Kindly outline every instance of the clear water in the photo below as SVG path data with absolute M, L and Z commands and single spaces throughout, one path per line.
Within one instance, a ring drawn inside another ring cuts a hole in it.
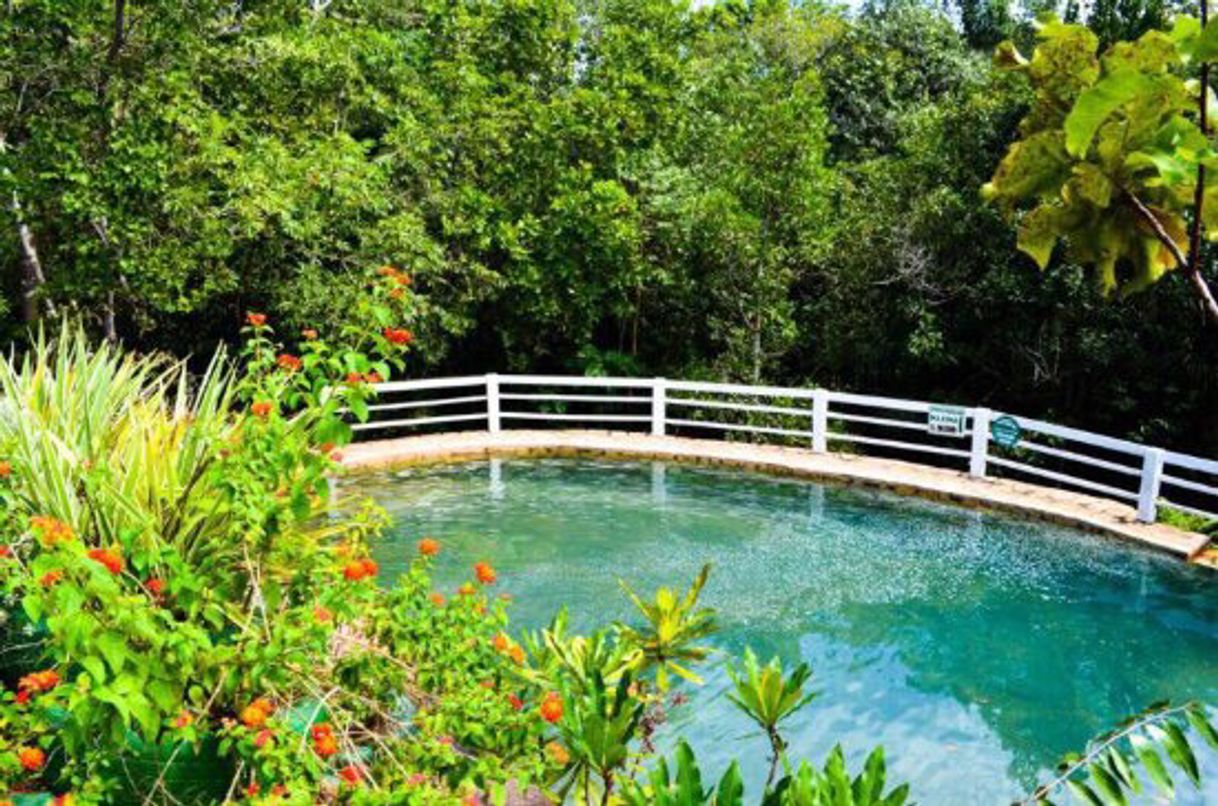
M 809 660 L 820 696 L 787 727 L 794 752 L 819 761 L 839 741 L 856 765 L 876 743 L 885 745 L 893 778 L 912 782 L 914 797 L 923 804 L 1004 803 L 1035 786 L 1062 754 L 1155 700 L 1197 698 L 1218 705 L 1218 576 L 1116 541 L 1056 527 L 881 493 L 743 473 L 662 464 L 555 460 L 482 463 L 355 477 L 343 483 L 376 497 L 394 515 L 395 527 L 376 552 L 385 572 L 404 568 L 420 535 L 433 535 L 445 545 L 436 567 L 441 588 L 455 588 L 475 560 L 488 559 L 500 572 L 500 589 L 513 595 L 514 627 L 540 627 L 565 602 L 576 625 L 588 626 L 632 615 L 616 581 L 622 577 L 638 590 L 688 583 L 704 561 L 715 565 L 703 599 L 720 611 L 722 630 L 713 642 L 725 652 L 665 729 L 689 739 L 708 769 L 722 769 L 733 755 L 742 760 L 753 793 L 764 776 L 766 744 L 726 700 L 722 658 L 750 646 L 760 655 Z M 1218 803 L 1218 760 L 1203 753 L 1209 789 L 1181 801 Z

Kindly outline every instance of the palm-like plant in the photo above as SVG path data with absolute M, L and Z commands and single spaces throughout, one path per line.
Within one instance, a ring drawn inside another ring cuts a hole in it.
M 731 663 L 727 667 L 727 672 L 735 689 L 727 697 L 763 730 L 771 744 L 772 756 L 767 786 L 772 782 L 786 746 L 779 730 L 779 724 L 816 697 L 816 692 L 803 690 L 811 674 L 810 666 L 805 662 L 798 665 L 789 675 L 785 675 L 779 658 L 775 657 L 763 667 L 751 649 L 746 649 L 743 662 L 743 675 Z
M 58 518 L 98 543 L 111 544 L 124 534 L 153 534 L 186 550 L 200 537 L 216 531 L 227 516 L 202 482 L 222 441 L 231 437 L 237 426 L 231 415 L 232 375 L 221 351 L 217 353 L 203 377 L 194 380 L 183 363 L 156 357 L 139 357 L 109 345 L 91 345 L 82 330 L 65 325 L 54 340 L 41 333 L 24 357 L 0 360 L 0 446 L 22 480 L 17 487 L 23 510 Z
M 622 638 L 639 652 L 632 662 L 632 666 L 640 672 L 653 667 L 656 669 L 656 683 L 661 691 L 668 691 L 670 673 L 695 683 L 702 683 L 701 678 L 688 668 L 688 664 L 703 661 L 710 653 L 710 648 L 696 644 L 717 630 L 714 609 L 697 606 L 699 596 L 708 578 L 710 567 L 708 563 L 703 568 L 683 598 L 667 587 L 658 589 L 652 602 L 645 602 L 623 581 L 618 581 L 627 595 L 646 620 L 646 624 L 640 628 L 618 623 L 617 628 Z

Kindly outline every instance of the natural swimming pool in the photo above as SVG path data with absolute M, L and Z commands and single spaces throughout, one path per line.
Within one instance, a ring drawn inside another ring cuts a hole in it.
M 1218 706 L 1218 579 L 1210 573 L 1119 542 L 1066 529 L 888 494 L 746 473 L 675 465 L 564 460 L 508 460 L 354 476 L 343 483 L 375 497 L 391 512 L 395 526 L 376 552 L 388 579 L 405 567 L 421 534 L 435 536 L 446 546 L 435 566 L 439 583 L 454 588 L 475 560 L 490 560 L 500 571 L 499 589 L 513 595 L 513 629 L 541 626 L 565 602 L 577 627 L 632 616 L 617 579 L 645 592 L 663 584 L 684 587 L 706 560 L 715 565 L 703 600 L 718 609 L 722 629 L 712 643 L 735 656 L 748 644 L 760 655 L 809 660 L 819 697 L 788 728 L 794 753 L 818 761 L 839 741 L 856 765 L 872 745 L 884 744 L 894 780 L 909 780 L 918 803 L 1005 803 L 1028 789 L 1062 756 L 1123 717 L 1157 700 L 1199 698 Z M 707 767 L 717 768 L 739 755 L 753 792 L 764 775 L 765 744 L 721 695 L 729 683 L 720 666 L 712 664 L 688 705 L 673 713 L 667 732 L 688 737 Z M 1194 800 L 1218 802 L 1218 765 L 1208 763 L 1208 791 Z

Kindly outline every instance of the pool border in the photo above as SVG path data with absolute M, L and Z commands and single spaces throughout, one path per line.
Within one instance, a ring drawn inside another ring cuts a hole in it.
M 1210 538 L 1160 523 L 1139 523 L 1135 509 L 1112 500 L 1001 478 L 974 478 L 963 472 L 901 461 L 841 453 L 820 453 L 801 448 L 611 431 L 575 430 L 515 430 L 506 432 L 466 431 L 355 443 L 344 449 L 340 464 L 353 471 L 486 460 L 492 458 L 538 458 L 561 457 L 672 461 L 692 464 L 735 467 L 746 470 L 884 490 L 974 508 L 996 510 L 1128 540 L 1192 561 L 1203 554 Z

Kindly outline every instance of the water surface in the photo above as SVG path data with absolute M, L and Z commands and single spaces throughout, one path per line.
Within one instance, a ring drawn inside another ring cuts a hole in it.
M 662 584 L 685 586 L 705 561 L 715 565 L 703 599 L 719 611 L 722 630 L 712 641 L 724 653 L 704 670 L 706 682 L 672 718 L 666 734 L 687 737 L 708 769 L 721 770 L 732 756 L 740 757 L 753 793 L 764 776 L 766 744 L 722 696 L 728 685 L 721 659 L 751 646 L 760 656 L 809 661 L 820 696 L 787 727 L 794 752 L 818 761 L 839 741 L 856 766 L 877 742 L 885 746 L 893 778 L 912 782 L 914 797 L 923 804 L 1006 803 L 1034 785 L 1062 754 L 1155 700 L 1198 698 L 1218 705 L 1218 579 L 1210 573 L 1117 541 L 1062 528 L 881 493 L 745 473 L 652 463 L 534 460 L 458 465 L 350 478 L 345 484 L 372 495 L 392 513 L 395 527 L 375 551 L 386 572 L 404 569 L 420 536 L 433 535 L 445 545 L 435 568 L 440 588 L 456 588 L 475 560 L 488 560 L 500 571 L 500 589 L 513 595 L 513 627 L 540 627 L 564 603 L 578 628 L 632 616 L 617 579 L 647 593 Z M 1218 760 L 1205 758 L 1210 789 L 1181 801 L 1218 803 Z

